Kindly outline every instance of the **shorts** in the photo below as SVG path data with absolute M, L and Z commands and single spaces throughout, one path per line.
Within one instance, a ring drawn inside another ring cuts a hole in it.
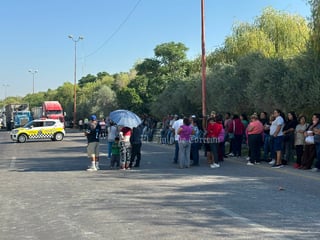
M 99 155 L 99 142 L 90 142 L 89 144 L 88 142 L 87 151 L 88 157 L 98 157 Z
M 284 136 L 276 136 L 278 137 L 273 137 L 274 151 L 282 151 L 283 137 Z

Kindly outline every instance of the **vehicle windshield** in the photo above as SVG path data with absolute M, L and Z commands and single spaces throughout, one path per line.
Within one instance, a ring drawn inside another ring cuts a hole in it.
M 34 121 L 30 121 L 32 122 L 29 122 L 22 127 L 26 128 L 29 128 L 34 125 Z
M 46 111 L 47 116 L 48 115 L 55 114 L 62 114 L 62 111 L 60 110 L 48 110 L 50 111 Z
M 16 112 L 15 115 L 27 115 L 30 113 L 26 111 L 19 111 L 21 112 Z

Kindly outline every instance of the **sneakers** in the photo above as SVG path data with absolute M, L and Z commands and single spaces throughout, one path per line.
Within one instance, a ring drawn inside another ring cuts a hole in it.
M 232 153 L 228 154 L 228 157 L 234 157 L 234 155 L 235 154 Z
M 249 161 L 250 159 L 250 157 L 247 157 L 246 160 Z
M 314 172 L 318 172 L 320 170 L 317 168 L 312 168 L 311 171 Z
M 99 163 L 96 163 L 96 169 L 99 170 L 100 170 Z
M 254 164 L 255 163 L 251 163 L 249 160 L 247 163 L 248 166 L 253 166 Z
M 270 165 L 274 165 L 275 163 L 275 159 L 272 159 L 269 163 Z
M 281 164 L 275 164 L 270 167 L 274 168 L 282 168 L 284 166 Z
M 92 166 L 88 168 L 87 171 L 97 171 L 98 169 L 94 166 Z
M 219 164 L 213 163 L 215 164 L 211 164 L 210 167 L 211 168 L 219 168 L 221 166 Z
M 296 163 L 292 166 L 297 169 L 301 167 L 300 166 L 298 163 Z

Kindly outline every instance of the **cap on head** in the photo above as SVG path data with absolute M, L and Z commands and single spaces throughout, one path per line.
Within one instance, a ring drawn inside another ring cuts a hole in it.
M 97 119 L 96 115 L 91 115 L 90 119 L 93 121 L 96 121 Z

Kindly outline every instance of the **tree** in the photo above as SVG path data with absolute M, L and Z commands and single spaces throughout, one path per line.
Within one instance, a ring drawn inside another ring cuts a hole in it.
M 132 111 L 138 114 L 142 114 L 145 113 L 146 109 L 143 108 L 143 102 L 138 94 L 137 94 L 135 89 L 126 87 L 126 88 L 121 89 L 118 93 L 117 96 L 118 107 L 123 109 L 127 109 Z
M 81 78 L 78 82 L 78 84 L 80 88 L 84 86 L 85 84 L 95 82 L 97 79 L 97 77 L 93 75 L 89 74 L 86 76 Z
M 116 100 L 116 95 L 114 91 L 109 87 L 104 85 L 96 92 L 94 102 L 92 105 L 93 105 L 91 112 L 97 114 L 97 116 L 101 117 L 105 117 L 109 115 L 109 113 L 115 109 L 117 105 Z
M 296 15 L 291 15 L 283 12 L 277 11 L 272 8 L 266 8 L 260 17 L 256 18 L 254 24 L 243 23 L 239 23 L 234 26 L 232 35 L 226 38 L 224 51 L 229 62 L 236 59 L 241 56 L 255 52 L 259 52 L 268 57 L 275 57 L 290 58 L 297 55 L 306 50 L 306 45 L 308 41 L 310 30 L 306 21 L 303 17 Z
M 311 34 L 310 43 L 311 53 L 313 52 L 314 57 L 317 62 L 320 58 L 320 1 L 318 0 L 308 0 L 309 3 L 311 7 Z

